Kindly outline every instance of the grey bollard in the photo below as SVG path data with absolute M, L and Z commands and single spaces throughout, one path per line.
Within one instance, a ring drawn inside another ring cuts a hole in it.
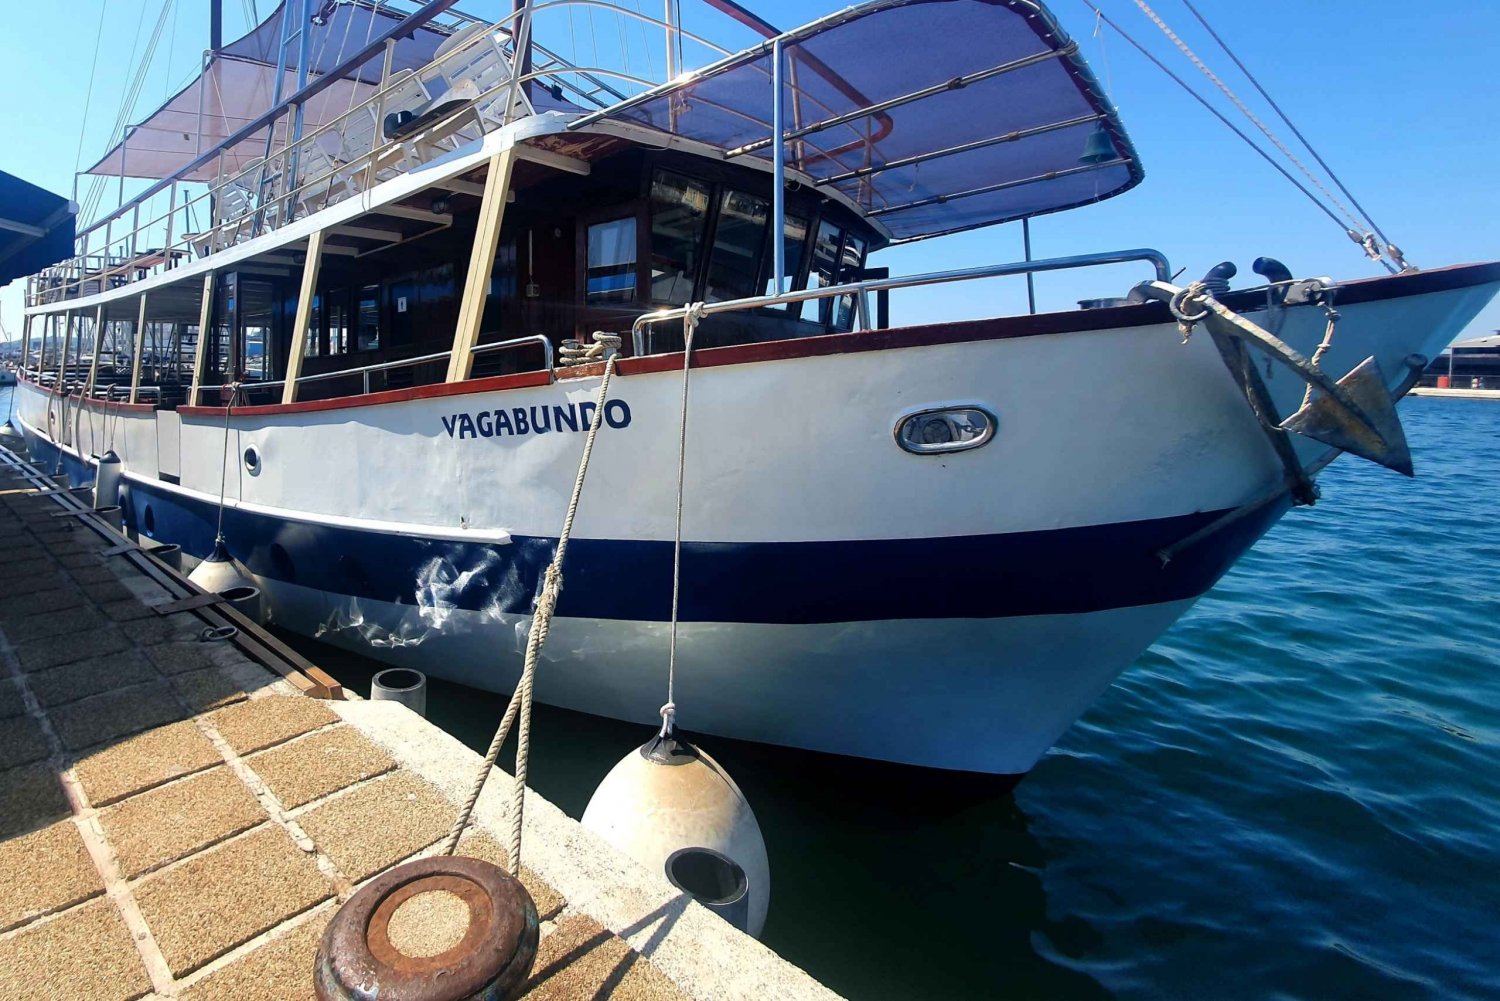
M 257 587 L 250 585 L 237 585 L 215 592 L 238 611 L 252 621 L 257 623 L 261 623 L 261 590 Z
M 119 505 L 108 505 L 94 508 L 94 513 L 104 520 L 117 532 L 123 532 L 123 521 L 122 510 Z
M 181 572 L 182 566 L 182 555 L 180 546 L 173 544 L 157 544 L 144 548 L 147 553 L 175 571 Z
M 375 701 L 393 701 L 401 703 L 419 715 L 425 717 L 426 706 L 427 678 L 422 672 L 403 668 L 391 668 L 376 673 L 372 679 L 370 700 Z

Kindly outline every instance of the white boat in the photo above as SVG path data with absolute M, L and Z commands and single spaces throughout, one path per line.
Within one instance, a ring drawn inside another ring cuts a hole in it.
M 92 168 L 156 181 L 78 237 L 78 256 L 31 279 L 18 418 L 37 462 L 84 484 L 109 451 L 121 458 L 126 530 L 205 558 L 222 539 L 263 586 L 275 624 L 470 686 L 507 692 L 516 682 L 541 573 L 552 556 L 590 419 L 602 421 L 536 686 L 541 701 L 604 716 L 654 722 L 666 688 L 687 317 L 695 320 L 686 436 L 676 703 L 689 730 L 826 752 L 1021 777 L 1091 702 L 1294 504 L 1314 500 L 1313 475 L 1342 449 L 1410 470 L 1392 403 L 1500 288 L 1500 264 L 1466 265 L 1345 282 L 1294 279 L 1267 261 L 1249 286 L 1226 292 L 1223 272 L 1177 287 L 1162 253 L 1132 249 L 888 279 L 867 265 L 867 254 L 888 246 L 1091 204 L 1134 187 L 1144 170 L 1111 104 L 1052 15 L 1028 0 L 876 0 L 783 34 L 736 13 L 768 38 L 685 72 L 681 47 L 709 46 L 676 23 L 585 0 L 526 5 L 496 24 L 462 17 L 450 1 L 411 7 L 290 0 L 245 40 L 218 45 L 204 73 Z M 1091 309 L 889 328 L 882 300 L 895 289 L 960 282 L 959 294 L 985 295 L 986 278 L 1114 263 Z M 663 41 L 653 76 L 618 62 L 580 63 L 547 46 L 560 15 L 598 13 Z M 601 363 L 556 364 L 564 340 L 619 335 L 618 374 L 600 411 Z

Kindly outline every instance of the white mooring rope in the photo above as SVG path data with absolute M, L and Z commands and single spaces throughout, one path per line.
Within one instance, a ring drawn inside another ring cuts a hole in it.
M 594 445 L 602 420 L 610 384 L 615 371 L 621 337 L 596 331 L 593 336 L 598 352 L 604 354 L 604 367 L 596 404 L 585 440 L 578 470 L 555 554 L 545 572 L 543 586 L 537 599 L 527 643 L 523 672 L 474 780 L 470 793 L 443 847 L 443 854 L 453 855 L 513 723 L 520 718 L 511 810 L 511 839 L 507 858 L 512 875 L 520 876 L 521 836 L 529 752 L 530 726 L 534 679 L 540 651 L 546 639 L 563 583 L 562 568 Z
M 677 474 L 672 591 L 667 700 L 660 710 L 662 721 L 660 736 L 664 738 L 671 735 L 675 722 L 675 671 L 678 635 L 682 531 L 684 500 L 685 451 L 688 422 L 688 410 L 692 344 L 696 329 L 704 314 L 704 303 L 688 304 L 683 318 L 684 348 Z

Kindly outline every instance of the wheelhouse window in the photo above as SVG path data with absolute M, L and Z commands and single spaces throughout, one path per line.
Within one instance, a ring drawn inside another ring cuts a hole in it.
M 587 255 L 586 300 L 590 304 L 634 302 L 636 291 L 636 219 L 632 216 L 589 225 L 587 233 Z
M 653 303 L 684 304 L 692 298 L 704 248 L 710 201 L 710 187 L 702 182 L 664 171 L 655 173 L 651 189 L 651 296 Z
M 303 357 L 316 357 L 320 355 L 320 332 L 322 328 L 322 296 L 315 293 L 310 308 L 309 325 L 304 342 Z
M 764 199 L 733 190 L 725 190 L 722 195 L 703 299 L 709 303 L 754 296 L 762 253 L 767 243 L 766 234 L 769 216 L 769 203 Z
M 820 224 L 811 259 L 808 281 L 808 288 L 823 288 L 856 280 L 862 268 L 867 245 L 865 240 L 824 219 Z M 855 311 L 855 297 L 851 295 L 816 299 L 818 322 L 845 331 L 852 329 Z
M 786 215 L 783 237 L 786 286 L 782 291 L 789 291 L 799 287 L 798 278 L 800 274 L 810 224 L 807 219 L 791 215 Z M 775 287 L 774 263 L 769 259 L 765 262 L 762 295 L 771 295 L 778 291 Z M 772 307 L 795 315 L 800 312 L 801 303 L 791 302 Z

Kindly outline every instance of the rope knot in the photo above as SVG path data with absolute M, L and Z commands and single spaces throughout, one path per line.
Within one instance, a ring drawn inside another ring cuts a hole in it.
M 1168 303 L 1169 309 L 1178 322 L 1178 328 L 1184 343 L 1188 341 L 1193 331 L 1195 324 L 1208 316 L 1210 311 L 1205 304 L 1197 313 L 1189 313 L 1187 309 L 1190 302 L 1202 303 L 1208 296 L 1207 287 L 1203 281 L 1195 281 L 1174 293 Z
M 663 721 L 659 734 L 662 739 L 672 736 L 675 724 L 676 707 L 675 702 L 669 701 L 660 708 L 659 713 Z

